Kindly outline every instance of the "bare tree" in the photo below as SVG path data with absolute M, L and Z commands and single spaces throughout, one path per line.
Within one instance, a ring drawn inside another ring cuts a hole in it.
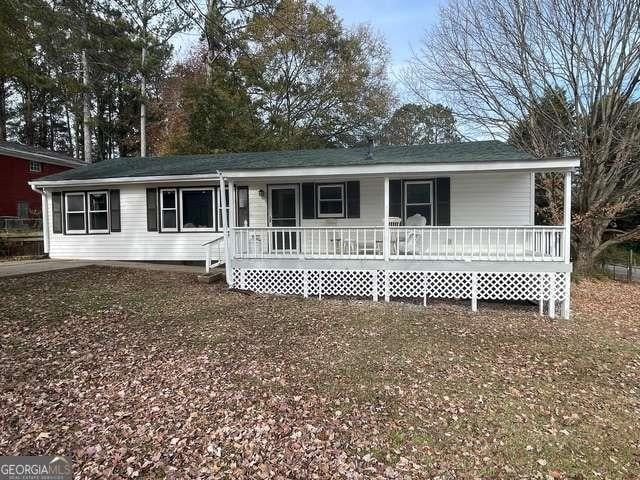
M 581 166 L 574 190 L 573 237 L 577 270 L 585 272 L 591 271 L 598 256 L 609 246 L 640 237 L 640 225 L 623 232 L 615 228 L 616 221 L 640 206 L 640 109 L 637 105 L 640 77 L 640 2 L 621 0 L 541 0 L 537 1 L 477 0 L 454 0 L 442 9 L 440 23 L 426 34 L 420 51 L 415 54 L 404 80 L 411 91 L 425 101 L 439 100 L 452 106 L 457 117 L 493 136 L 512 139 L 520 146 L 541 157 L 558 155 L 558 144 L 547 137 L 550 130 L 562 136 L 581 160 Z M 549 209 L 561 218 L 561 199 L 553 198 Z M 526 118 L 528 135 L 513 135 Z M 547 189 L 552 183 L 543 177 L 541 185 Z M 549 101 L 549 95 L 558 95 L 557 101 Z

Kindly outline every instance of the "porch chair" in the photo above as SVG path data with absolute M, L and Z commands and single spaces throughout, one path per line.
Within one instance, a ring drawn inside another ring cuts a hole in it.
M 403 238 L 404 234 L 398 234 L 396 249 L 398 254 L 401 252 L 406 255 L 417 253 L 414 248 L 414 238 L 416 238 L 416 233 L 412 231 L 406 234 L 406 238 Z M 420 214 L 417 213 L 407 218 L 405 223 L 405 227 L 422 227 L 426 226 L 427 222 L 426 218 Z M 417 250 L 421 251 L 421 246 Z

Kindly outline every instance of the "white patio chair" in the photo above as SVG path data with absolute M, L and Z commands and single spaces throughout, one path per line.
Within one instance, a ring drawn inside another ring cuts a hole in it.
M 399 253 L 401 252 L 406 255 L 421 253 L 421 247 L 414 248 L 414 238 L 416 238 L 416 233 L 413 231 L 406 233 L 406 239 L 403 234 L 399 236 L 397 248 Z M 405 227 L 421 227 L 426 226 L 427 222 L 426 218 L 420 214 L 417 213 L 407 218 L 405 223 Z

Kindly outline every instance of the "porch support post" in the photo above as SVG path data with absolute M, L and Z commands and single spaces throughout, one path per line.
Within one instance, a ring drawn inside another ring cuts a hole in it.
M 550 297 L 548 305 L 548 313 L 550 318 L 553 319 L 555 318 L 556 292 L 555 293 L 556 278 L 556 273 L 549 273 L 550 285 Z
M 385 302 L 389 302 L 390 300 L 390 287 L 389 270 L 385 270 L 384 273 L 384 298 Z
M 375 270 L 372 273 L 372 293 L 373 301 L 377 302 L 378 300 L 378 272 L 379 271 Z
M 477 272 L 473 272 L 472 275 L 471 301 L 471 304 L 472 312 L 477 312 Z
M 308 282 L 308 270 L 304 268 L 303 273 L 303 298 L 308 298 L 309 287 Z
M 219 171 L 218 173 L 219 177 L 219 186 L 222 215 L 221 214 L 222 219 L 224 243 L 225 259 L 225 274 L 228 286 L 232 288 L 232 277 L 231 258 L 229 244 L 229 240 L 227 218 L 227 210 L 225 190 L 225 182 L 223 172 Z
M 383 221 L 384 231 L 384 237 L 383 246 L 384 260 L 389 262 L 390 250 L 390 241 L 391 239 L 389 225 L 389 201 L 390 197 L 389 190 L 389 178 L 385 176 L 384 181 L 384 217 Z
M 564 185 L 564 210 L 563 214 L 564 226 L 564 234 L 563 238 L 564 242 L 563 248 L 564 258 L 565 265 L 570 263 L 571 217 L 571 207 L 572 197 L 571 193 L 572 185 L 572 172 L 570 171 L 565 172 Z M 570 313 L 570 290 L 571 288 L 570 273 L 566 274 L 565 289 L 565 297 L 562 303 L 562 319 L 569 319 Z
M 228 229 L 229 243 L 228 241 L 229 249 L 229 254 L 232 260 L 235 255 L 235 228 L 237 225 L 235 203 L 236 197 L 235 182 L 231 178 L 228 182 L 229 200 L 229 210 Z
M 564 263 L 569 264 L 570 262 L 570 241 L 571 219 L 571 203 L 572 199 L 571 195 L 572 183 L 572 172 L 568 170 L 565 174 L 564 183 L 564 207 L 563 218 L 564 222 L 563 243 L 563 249 Z

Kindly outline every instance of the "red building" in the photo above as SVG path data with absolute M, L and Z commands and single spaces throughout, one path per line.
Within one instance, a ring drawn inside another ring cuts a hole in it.
M 39 216 L 41 209 L 41 195 L 30 188 L 28 182 L 38 178 L 56 173 L 83 165 L 84 163 L 62 154 L 44 149 L 28 146 L 13 142 L 0 141 L 0 217 L 7 216 L 25 218 L 31 216 Z

